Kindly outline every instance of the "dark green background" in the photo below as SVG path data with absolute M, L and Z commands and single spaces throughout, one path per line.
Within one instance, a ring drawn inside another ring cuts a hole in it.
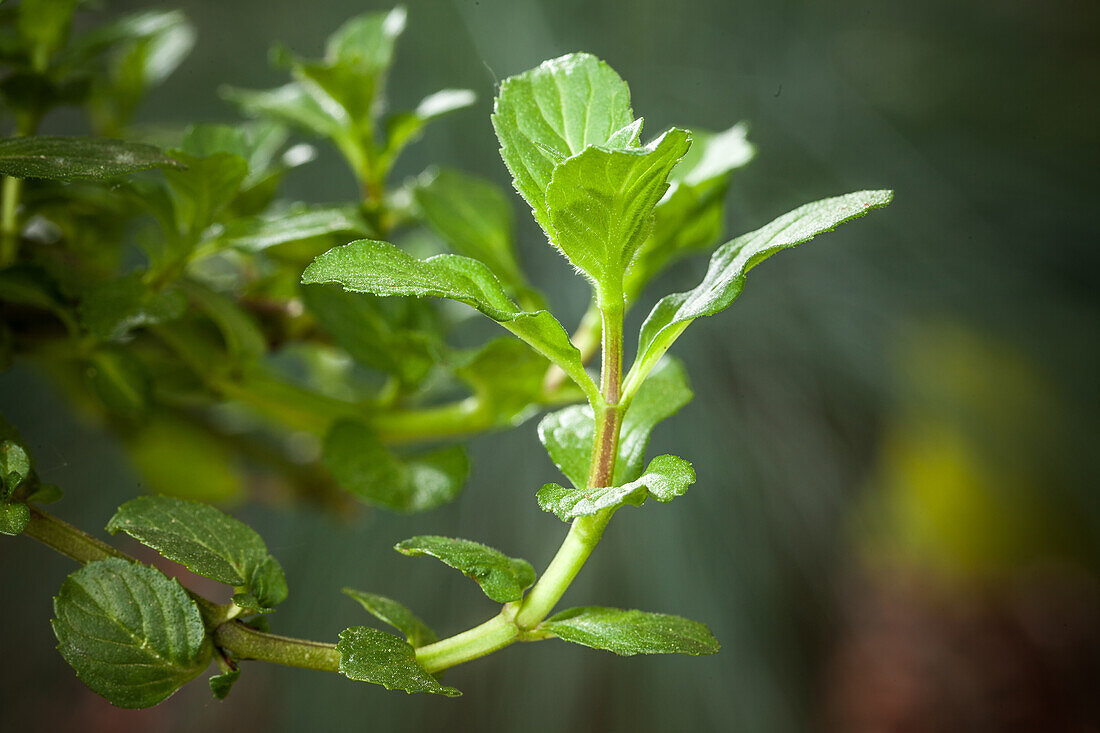
M 866 507 L 885 428 L 895 420 L 911 335 L 938 323 L 919 343 L 935 373 L 938 327 L 997 344 L 1040 376 L 1055 406 L 1028 430 L 1061 438 L 1036 444 L 1026 434 L 1007 447 L 1053 467 L 1035 489 L 1069 517 L 1088 558 L 1100 542 L 1096 487 L 1098 164 L 1100 160 L 1100 14 L 1092 2 L 880 2 L 497 0 L 434 2 L 412 2 L 389 92 L 399 108 L 441 87 L 472 87 L 480 95 L 476 107 L 437 123 L 400 163 L 401 176 L 438 162 L 508 183 L 488 118 L 495 81 L 568 51 L 588 50 L 605 59 L 632 85 L 634 107 L 651 135 L 671 124 L 717 129 L 749 119 L 759 157 L 733 179 L 728 234 L 745 232 L 806 201 L 861 188 L 895 188 L 894 205 L 756 270 L 742 298 L 729 313 L 697 323 L 676 346 L 695 383 L 697 400 L 655 434 L 654 449 L 692 459 L 700 482 L 679 502 L 622 512 L 564 603 L 598 603 L 680 614 L 707 622 L 724 645 L 715 658 L 620 658 L 561 643 L 523 644 L 448 674 L 463 698 L 412 697 L 312 672 L 249 664 L 229 700 L 215 703 L 200 680 L 157 709 L 137 713 L 115 710 L 82 688 L 57 654 L 49 627 L 50 599 L 70 566 L 29 541 L 0 540 L 0 660 L 0 730 L 326 731 L 331 730 L 669 731 L 674 730 L 802 731 L 820 728 L 830 698 L 829 661 L 845 622 L 843 603 L 860 539 L 888 521 Z M 399 517 L 377 511 L 349 521 L 305 510 L 252 506 L 241 508 L 285 566 L 292 595 L 274 618 L 277 632 L 328 639 L 366 617 L 339 589 L 349 585 L 401 598 L 443 633 L 454 633 L 492 614 L 492 604 L 457 573 L 391 552 L 393 542 L 419 532 L 476 538 L 544 567 L 564 531 L 558 520 L 537 510 L 532 493 L 555 475 L 529 423 L 510 433 L 479 438 L 471 444 L 475 470 L 460 502 L 427 515 Z M 235 119 L 215 93 L 220 84 L 265 88 L 285 79 L 265 59 L 274 42 L 311 56 L 343 20 L 378 3 L 175 0 L 199 28 L 198 46 L 188 61 L 144 106 L 141 122 Z M 23 366 L 0 376 L 0 411 L 26 435 L 44 477 L 67 489 L 58 513 L 81 527 L 101 527 L 119 502 L 143 490 L 109 435 L 77 421 L 46 381 Z M 584 311 L 585 286 L 543 242 L 516 198 L 523 258 L 567 323 Z M 290 178 L 288 196 L 319 202 L 354 198 L 354 183 L 331 150 Z M 644 299 L 694 284 L 706 258 L 675 267 Z M 79 132 L 78 121 L 61 114 L 47 121 L 46 131 Z M 144 6 L 140 3 L 106 2 L 105 16 Z M 976 432 L 998 434 L 981 414 Z

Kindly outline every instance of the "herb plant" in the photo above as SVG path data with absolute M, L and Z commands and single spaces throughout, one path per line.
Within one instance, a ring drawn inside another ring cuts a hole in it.
M 717 314 L 738 298 L 749 270 L 764 259 L 890 202 L 890 191 L 861 191 L 808 204 L 716 248 L 700 285 L 659 299 L 644 321 L 630 365 L 624 361 L 624 315 L 669 262 L 712 247 L 724 228 L 722 209 L 730 174 L 754 155 L 743 125 L 716 134 L 672 128 L 645 143 L 623 79 L 589 53 L 565 55 L 502 82 L 491 119 L 514 184 L 547 238 L 593 288 L 590 308 L 571 336 L 527 278 L 517 255 L 511 201 L 490 183 L 453 170 L 432 171 L 400 183 L 390 180 L 395 159 L 437 117 L 472 104 L 473 93 L 454 89 L 430 94 L 412 111 L 387 112 L 383 91 L 405 10 L 354 17 L 330 38 L 322 59 L 306 59 L 280 48 L 273 56 L 293 77 L 285 86 L 265 91 L 223 89 L 224 97 L 253 119 L 237 126 L 196 125 L 179 134 L 133 130 L 130 122 L 143 94 L 179 65 L 193 41 L 193 30 L 178 12 L 146 11 L 70 38 L 73 0 L 25 0 L 2 7 L 5 73 L 0 88 L 16 134 L 0 143 L 0 304 L 3 360 L 22 359 L 48 372 L 82 410 L 116 432 L 157 494 L 126 501 L 106 524 L 192 571 L 233 588 L 228 603 L 208 599 L 41 509 L 61 491 L 42 482 L 15 427 L 0 422 L 0 532 L 33 538 L 83 564 L 60 584 L 52 622 L 62 655 L 88 687 L 118 706 L 140 709 L 160 702 L 215 662 L 221 671 L 208 680 L 215 697 L 225 697 L 247 659 L 327 671 L 409 692 L 459 695 L 438 673 L 518 642 L 555 638 L 620 654 L 714 654 L 720 646 L 704 624 L 676 616 L 595 606 L 553 612 L 619 508 L 680 498 L 697 479 L 688 460 L 667 454 L 646 459 L 650 432 L 693 397 L 683 365 L 665 353 L 696 318 Z M 290 496 L 347 511 L 351 499 L 396 512 L 426 511 L 457 498 L 469 467 L 460 438 L 521 423 L 546 408 L 537 435 L 565 479 L 537 490 L 537 505 L 569 525 L 562 546 L 540 575 L 530 563 L 474 541 L 428 535 L 403 540 L 394 549 L 408 556 L 430 556 L 470 577 L 502 609 L 489 620 L 444 640 L 400 602 L 357 589 L 344 592 L 397 634 L 364 625 L 343 630 L 334 645 L 271 634 L 269 616 L 289 593 L 282 569 L 255 531 L 205 502 L 241 500 L 248 474 L 274 475 Z M 336 146 L 356 180 L 357 200 L 323 207 L 280 200 L 278 187 L 288 171 L 312 158 L 308 144 L 287 145 L 293 132 Z M 511 334 L 471 350 L 452 347 L 446 337 L 458 318 L 436 299 L 457 300 L 497 322 Z M 92 137 L 35 136 L 42 118 L 62 104 L 86 110 Z M 599 352 L 598 377 L 586 364 Z

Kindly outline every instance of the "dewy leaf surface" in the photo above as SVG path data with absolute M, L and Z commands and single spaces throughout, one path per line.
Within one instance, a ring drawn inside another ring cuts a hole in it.
M 535 573 L 529 562 L 516 558 L 511 558 L 488 546 L 468 540 L 437 536 L 418 536 L 398 543 L 394 549 L 409 556 L 432 556 L 476 581 L 490 599 L 503 603 L 519 600 L 524 590 L 534 583 Z
M 258 534 L 245 524 L 209 505 L 170 497 L 143 496 L 124 503 L 108 523 L 107 528 L 112 534 L 122 531 L 173 561 L 181 563 L 193 572 L 229 585 L 253 587 L 254 576 L 265 581 L 268 586 L 282 584 L 281 597 L 277 587 L 265 593 L 253 593 L 268 605 L 280 602 L 286 595 L 285 581 L 277 562 L 269 555 L 265 544 Z
M 686 131 L 673 128 L 645 147 L 624 149 L 589 147 L 555 167 L 545 193 L 545 200 L 552 229 L 548 230 L 554 243 L 596 286 L 620 294 L 624 273 L 652 226 L 654 208 L 667 189 L 669 173 L 690 147 L 691 137 Z
M 454 696 L 461 694 L 457 689 L 443 686 L 417 663 L 414 648 L 396 636 L 369 627 L 357 626 L 341 631 L 337 650 L 340 655 L 339 671 L 350 679 L 383 685 L 387 690 L 400 689 L 408 693 L 425 692 Z
M 115 558 L 90 563 L 68 576 L 54 601 L 55 616 L 52 623 L 61 654 L 87 686 L 117 706 L 132 709 L 152 706 L 170 696 L 175 690 L 201 673 L 209 663 L 211 650 L 198 608 L 175 580 L 171 580 L 155 569 Z
M 418 512 L 430 510 L 455 499 L 461 491 L 469 469 L 469 461 L 462 446 L 448 446 L 403 459 L 390 452 L 375 436 L 367 425 L 346 418 L 333 424 L 324 439 L 322 459 L 325 466 L 342 487 L 366 501 L 398 512 Z
M 662 455 L 653 459 L 644 475 L 635 480 L 620 486 L 582 489 L 565 487 L 552 483 L 544 485 L 536 495 L 540 508 L 555 514 L 564 521 L 569 521 L 577 517 L 593 515 L 603 510 L 627 504 L 640 506 L 649 495 L 661 502 L 667 502 L 685 493 L 687 489 L 695 480 L 695 473 L 690 463 L 676 456 Z
M 178 168 L 183 167 L 158 148 L 146 144 L 99 138 L 40 136 L 10 138 L 0 141 L 0 174 L 21 178 L 37 178 L 59 180 L 103 179 L 152 168 Z
M 385 596 L 360 591 L 350 588 L 344 588 L 343 592 L 361 604 L 363 608 L 380 620 L 400 631 L 414 648 L 434 643 L 438 638 L 434 631 L 410 610 L 402 604 Z
M 567 610 L 553 616 L 541 625 L 542 629 L 549 631 L 564 640 L 593 648 L 606 650 L 621 655 L 676 653 L 692 655 L 715 654 L 721 647 L 706 625 L 678 616 L 602 607 L 582 607 Z
M 692 393 L 684 368 L 679 361 L 670 357 L 663 360 L 641 387 L 627 411 L 620 430 L 619 451 L 613 479 L 613 485 L 622 485 L 637 478 L 641 471 L 650 435 L 657 424 L 671 416 L 692 399 Z M 538 434 L 551 459 L 577 489 L 586 488 L 594 437 L 594 421 L 591 407 L 574 405 L 547 415 L 539 422 Z
M 463 302 L 497 321 L 540 353 L 560 366 L 586 391 L 594 390 L 593 382 L 585 373 L 580 353 L 570 340 L 561 324 L 547 311 L 522 311 L 510 300 L 499 281 L 485 264 L 470 258 L 453 255 L 439 255 L 418 261 L 391 244 L 370 240 L 358 240 L 347 245 L 332 249 L 317 258 L 304 270 L 302 283 L 337 283 L 351 291 L 386 296 L 434 296 Z
M 544 197 L 555 165 L 591 145 L 604 145 L 615 132 L 634 122 L 628 86 L 609 65 L 589 54 L 575 53 L 544 62 L 538 67 L 505 80 L 495 101 L 492 120 L 501 148 L 501 156 L 512 175 L 515 187 L 531 207 L 537 221 L 546 232 L 552 231 Z
M 892 191 L 881 190 L 857 192 L 804 205 L 782 216 L 765 226 L 722 245 L 714 254 L 702 282 L 693 290 L 666 296 L 657 303 L 642 326 L 637 357 L 624 389 L 625 394 L 630 394 L 677 337 L 695 318 L 715 314 L 729 306 L 742 291 L 746 275 L 754 266 L 779 250 L 800 244 L 847 221 L 858 218 L 874 209 L 886 206 L 892 199 Z

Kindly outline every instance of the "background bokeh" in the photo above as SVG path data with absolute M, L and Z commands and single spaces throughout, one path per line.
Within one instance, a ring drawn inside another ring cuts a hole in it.
M 694 382 L 697 400 L 656 431 L 654 447 L 693 460 L 700 480 L 683 501 L 620 514 L 564 603 L 601 603 L 675 613 L 707 622 L 724 645 L 714 658 L 623 658 L 560 643 L 520 645 L 448 674 L 463 698 L 411 697 L 317 673 L 251 664 L 227 701 L 215 702 L 200 682 L 149 712 L 115 710 L 81 686 L 53 648 L 49 601 L 70 565 L 29 541 L 4 541 L 0 550 L 0 730 L 176 731 L 302 730 L 749 731 L 1100 731 L 1100 523 L 1098 430 L 1097 170 L 1100 163 L 1100 8 L 1093 3 L 966 0 L 921 2 L 725 0 L 413 0 L 389 90 L 397 108 L 447 85 L 475 88 L 479 104 L 438 124 L 400 162 L 404 174 L 438 162 L 508 183 L 488 118 L 495 81 L 568 51 L 588 50 L 604 58 L 631 84 L 634 106 L 651 134 L 672 124 L 719 129 L 749 119 L 758 159 L 736 174 L 729 196 L 729 234 L 745 232 L 806 201 L 861 188 L 895 188 L 895 204 L 760 268 L 734 309 L 698 323 L 676 346 Z M 534 489 L 556 476 L 529 423 L 510 432 L 473 441 L 474 475 L 461 501 L 432 513 L 406 517 L 371 511 L 351 519 L 291 507 L 243 506 L 238 514 L 258 528 L 285 567 L 292 594 L 275 619 L 276 631 L 330 639 L 364 614 L 338 591 L 346 584 L 400 597 L 443 633 L 457 632 L 491 613 L 492 605 L 458 574 L 393 554 L 393 542 L 419 532 L 471 537 L 544 565 L 560 540 L 563 526 L 533 503 Z M 235 119 L 215 91 L 223 83 L 262 89 L 285 79 L 266 62 L 273 42 L 310 56 L 344 19 L 380 3 L 172 0 L 196 23 L 200 40 L 190 59 L 143 107 L 140 122 Z M 0 375 L 0 410 L 26 436 L 43 476 L 68 492 L 58 513 L 79 526 L 95 528 L 143 487 L 108 434 L 77 420 L 48 380 L 23 366 Z M 568 324 L 584 311 L 585 288 L 522 215 L 522 258 Z M 334 153 L 324 148 L 318 161 L 291 174 L 288 196 L 318 202 L 351 198 L 355 184 Z M 675 267 L 645 298 L 692 286 L 706 266 L 704 257 Z M 47 121 L 46 132 L 79 132 L 78 120 L 61 114 Z M 110 17 L 145 4 L 111 1 L 101 15 Z

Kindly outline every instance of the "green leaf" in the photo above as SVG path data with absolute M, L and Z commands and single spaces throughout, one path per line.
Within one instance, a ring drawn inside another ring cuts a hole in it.
M 595 386 L 585 372 L 579 351 L 572 343 L 561 324 L 547 311 L 522 311 L 509 299 L 500 283 L 487 266 L 476 260 L 454 255 L 440 255 L 419 261 L 390 244 L 369 240 L 358 240 L 342 247 L 335 248 L 323 254 L 307 267 L 302 276 L 302 283 L 338 283 L 348 290 L 386 296 L 435 296 L 463 302 L 497 321 L 547 358 L 556 363 L 589 394 L 594 394 Z
M 238 520 L 209 505 L 170 497 L 143 496 L 129 501 L 121 505 L 106 527 L 113 535 L 121 531 L 155 550 L 168 559 L 182 564 L 195 573 L 229 585 L 247 587 L 259 599 L 273 605 L 286 598 L 285 580 L 278 564 L 268 553 L 265 543 L 255 531 Z M 280 586 L 273 592 L 255 593 L 257 576 L 270 585 Z
M 96 77 L 89 102 L 89 110 L 99 129 L 114 130 L 121 129 L 129 122 L 141 99 L 150 89 L 161 83 L 176 70 L 193 48 L 196 36 L 195 29 L 180 11 L 153 11 L 126 16 L 107 29 L 107 35 L 114 33 L 115 37 L 106 74 Z M 66 60 L 79 68 L 80 62 L 65 53 Z
M 557 614 L 541 624 L 541 629 L 548 631 L 564 640 L 593 648 L 606 650 L 620 655 L 676 653 L 694 655 L 715 654 L 721 646 L 705 625 L 682 617 L 638 611 L 599 607 L 582 607 L 567 610 Z
M 232 687 L 240 677 L 240 668 L 234 667 L 218 675 L 212 675 L 208 680 L 212 694 L 218 700 L 222 700 L 226 698 L 230 692 Z
M 634 122 L 628 86 L 607 64 L 589 54 L 575 53 L 545 62 L 538 67 L 505 80 L 495 101 L 492 120 L 501 148 L 501 155 L 513 178 L 516 189 L 531 206 L 536 220 L 546 232 L 552 231 L 546 204 L 545 193 L 555 165 L 591 145 L 604 145 L 614 133 Z
M 364 592 L 344 587 L 343 592 L 361 604 L 363 608 L 380 620 L 400 631 L 406 638 L 409 644 L 414 648 L 433 643 L 439 639 L 433 630 L 403 604 L 383 596 Z
M 235 104 L 247 115 L 274 119 L 322 137 L 334 138 L 344 134 L 346 121 L 338 107 L 334 110 L 323 105 L 298 82 L 293 82 L 271 90 L 255 91 L 224 87 L 220 91 L 222 97 Z
M 424 379 L 435 362 L 436 340 L 432 334 L 395 322 L 375 297 L 344 291 L 339 286 L 310 285 L 301 287 L 303 302 L 308 310 L 340 346 L 357 362 L 396 376 L 404 386 L 415 386 Z
M 132 709 L 150 707 L 169 697 L 181 686 L 203 672 L 211 659 L 211 649 L 199 610 L 177 582 L 169 579 L 155 569 L 115 558 L 89 563 L 67 577 L 54 601 L 55 617 L 52 623 L 61 654 L 87 686 L 116 706 Z
M 197 241 L 221 211 L 229 205 L 241 187 L 248 173 L 248 163 L 239 155 L 222 151 L 202 158 L 182 151 L 173 151 L 173 155 L 188 166 L 186 170 L 167 170 L 164 175 L 169 185 L 175 212 L 175 220 L 178 231 L 191 241 Z
M 149 374 L 142 363 L 130 350 L 107 347 L 98 349 L 91 354 L 87 363 L 86 376 L 92 389 L 110 411 L 120 415 L 131 416 L 139 415 L 147 409 L 152 395 L 152 386 Z
M 29 493 L 25 500 L 29 503 L 48 504 L 58 502 L 63 496 L 63 491 L 57 485 L 51 484 L 39 484 L 33 492 Z
M 747 127 L 743 122 L 717 134 L 692 130 L 692 146 L 669 175 L 670 189 L 654 209 L 654 221 L 651 233 L 639 249 L 626 275 L 624 286 L 627 302 L 635 301 L 644 286 L 673 261 L 697 251 L 714 248 L 724 230 L 725 195 L 728 189 L 731 171 L 748 163 L 754 157 L 755 149 L 747 140 Z
M 194 282 L 185 282 L 184 287 L 185 291 L 192 300 L 214 323 L 221 333 L 227 349 L 234 359 L 240 362 L 251 362 L 257 360 L 267 352 L 267 339 L 253 316 L 240 305 L 238 301 Z
M 141 430 L 127 435 L 126 444 L 135 467 L 145 480 L 143 489 L 150 493 L 159 493 L 205 501 L 232 501 L 240 498 L 245 490 L 244 482 L 235 464 L 236 458 L 224 441 L 189 422 L 163 414 L 152 412 L 148 416 Z
M 366 13 L 346 21 L 328 40 L 325 51 L 325 61 L 331 64 L 344 64 L 364 71 L 383 72 L 391 65 L 396 41 L 406 27 L 407 13 L 404 7 L 400 5 L 389 11 Z
M 662 360 L 632 400 L 620 430 L 618 456 L 613 479 L 616 484 L 635 480 L 641 473 L 651 433 L 658 424 L 678 413 L 680 409 L 691 401 L 693 394 L 685 368 L 679 360 L 670 358 Z
M 454 696 L 461 694 L 457 689 L 443 686 L 417 663 L 414 647 L 395 636 L 369 627 L 359 626 L 348 628 L 341 632 L 337 650 L 340 655 L 339 671 L 350 679 L 380 684 L 389 690 L 400 689 L 408 693 L 425 692 Z
M 519 423 L 538 410 L 537 403 L 542 393 L 543 383 L 548 366 L 547 361 L 516 339 L 506 337 L 491 341 L 473 354 L 469 359 L 455 368 L 455 375 L 470 386 L 479 401 L 480 409 L 492 411 L 499 421 Z
M 269 555 L 253 569 L 250 580 L 247 586 L 251 591 L 251 595 L 257 600 L 262 608 L 269 609 L 283 602 L 288 597 L 288 589 L 283 570 L 278 561 L 273 556 Z
M 363 236 L 371 230 L 354 206 L 311 206 L 299 205 L 276 213 L 268 213 L 234 220 L 229 223 L 224 234 L 219 239 L 220 244 L 245 252 L 259 252 L 275 246 L 333 234 L 343 233 Z
M 455 253 L 483 261 L 505 285 L 514 292 L 526 286 L 514 249 L 514 214 L 508 198 L 494 185 L 482 179 L 445 168 L 426 180 L 415 189 L 415 198 L 428 224 L 440 234 Z
M 81 0 L 24 0 L 19 4 L 18 29 L 20 34 L 34 49 L 35 59 L 48 63 L 50 56 L 64 45 L 68 37 L 74 12 Z
M 37 178 L 57 180 L 105 179 L 120 175 L 154 168 L 177 169 L 183 166 L 152 145 L 100 138 L 41 136 L 29 136 L 0 140 L 0 174 L 21 178 Z
M 0 503 L 0 534 L 16 536 L 23 532 L 30 519 L 30 512 L 26 504 L 20 503 Z
M 394 545 L 396 550 L 409 556 L 432 556 L 476 581 L 490 599 L 503 603 L 520 600 L 524 590 L 533 584 L 536 576 L 532 566 L 525 560 L 509 557 L 491 547 L 472 541 L 439 536 L 417 536 Z
M 115 280 L 102 283 L 86 294 L 80 303 L 79 312 L 84 325 L 94 337 L 104 340 L 119 340 L 135 328 L 147 325 L 153 325 L 177 319 L 185 312 L 187 302 L 184 295 L 176 290 L 155 291 L 145 283 L 141 272 L 135 272 Z
M 386 138 L 384 151 L 380 157 L 379 168 L 384 172 L 388 172 L 396 159 L 406 146 L 419 138 L 425 126 L 432 121 L 455 111 L 471 106 L 476 100 L 475 92 L 467 89 L 444 89 L 425 97 L 413 111 L 400 112 L 389 116 L 386 122 Z
M 618 486 L 582 489 L 565 487 L 552 483 L 546 484 L 536 494 L 541 509 L 555 514 L 564 521 L 569 521 L 577 517 L 593 515 L 603 510 L 627 504 L 639 507 L 649 495 L 661 502 L 667 502 L 684 494 L 689 486 L 695 482 L 695 473 L 690 463 L 675 456 L 664 455 L 653 458 L 644 475 L 634 481 Z
M 0 445 L 0 496 L 0 500 L 8 498 L 30 476 L 31 470 L 31 461 L 24 448 L 13 440 L 4 440 Z
M 742 291 L 747 273 L 763 260 L 782 249 L 802 243 L 845 222 L 861 217 L 873 209 L 886 206 L 892 199 L 892 191 L 879 190 L 857 192 L 808 204 L 780 217 L 764 227 L 722 245 L 713 255 L 707 272 L 699 286 L 690 291 L 666 296 L 657 303 L 642 326 L 637 357 L 624 386 L 624 394 L 630 396 L 661 356 L 694 319 L 718 313 L 728 307 Z
M 322 459 L 325 466 L 341 486 L 365 501 L 397 512 L 420 512 L 432 509 L 454 500 L 460 492 L 469 470 L 469 462 L 464 450 L 459 446 L 446 447 L 401 460 L 382 445 L 368 426 L 353 420 L 339 420 L 333 424 L 324 439 Z
M 547 230 L 554 244 L 602 292 L 621 298 L 623 276 L 635 253 L 652 229 L 653 209 L 667 190 L 669 173 L 690 147 L 691 137 L 686 131 L 674 128 L 643 148 L 611 149 L 591 147 L 557 165 L 545 190 L 545 198 L 551 228 Z
M 622 485 L 638 478 L 644 464 L 645 454 L 651 432 L 659 423 L 675 414 L 693 398 L 684 367 L 678 360 L 667 358 L 660 363 L 633 398 L 621 425 L 617 459 L 612 484 Z M 538 426 L 539 436 L 551 459 L 577 489 L 586 489 L 595 432 L 593 414 L 589 406 L 574 405 L 546 415 Z

